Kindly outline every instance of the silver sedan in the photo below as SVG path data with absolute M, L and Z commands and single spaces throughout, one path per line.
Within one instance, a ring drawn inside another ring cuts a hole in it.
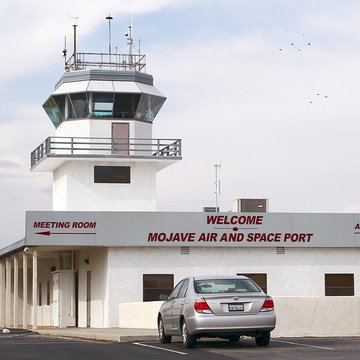
M 170 343 L 172 336 L 181 336 L 184 347 L 189 348 L 195 346 L 198 338 L 203 337 L 210 337 L 225 338 L 231 341 L 238 341 L 241 336 L 247 336 L 254 337 L 258 346 L 267 346 L 270 341 L 270 332 L 275 328 L 276 320 L 273 299 L 263 292 L 259 286 L 250 279 L 244 276 L 191 276 L 180 281 L 169 296 L 161 294 L 160 299 L 165 300 L 160 309 L 157 319 L 160 343 Z

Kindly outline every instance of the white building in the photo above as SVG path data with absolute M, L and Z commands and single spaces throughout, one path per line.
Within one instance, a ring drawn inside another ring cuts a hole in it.
M 56 136 L 48 138 L 31 153 L 31 171 L 53 172 L 53 211 L 26 213 L 26 233 L 24 239 L 0 250 L 0 326 L 113 327 L 123 326 L 125 316 L 122 310 L 128 304 L 156 301 L 160 293 L 168 292 L 181 278 L 190 274 L 209 273 L 247 274 L 257 280 L 259 284 L 281 304 L 305 303 L 309 308 L 329 304 L 327 297 L 332 297 L 331 312 L 342 315 L 343 303 L 358 302 L 360 269 L 360 214 L 194 213 L 178 213 L 156 212 L 156 172 L 181 160 L 181 141 L 177 139 L 152 139 L 152 123 L 166 98 L 153 86 L 153 77 L 145 72 L 145 59 L 144 55 L 94 54 L 90 57 L 82 53 L 74 53 L 67 63 L 65 72 L 43 107 L 56 128 Z M 350 334 L 360 334 L 359 320 L 352 325 Z

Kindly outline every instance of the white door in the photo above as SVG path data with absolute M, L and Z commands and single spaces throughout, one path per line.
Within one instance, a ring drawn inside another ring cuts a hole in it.
M 53 321 L 53 326 L 55 327 L 59 327 L 60 325 L 60 318 L 59 289 L 59 273 L 54 273 L 52 274 L 53 292 L 52 301 Z
M 64 270 L 53 273 L 53 304 L 54 326 L 58 327 L 62 327 L 75 326 L 76 317 L 75 311 L 74 272 L 71 270 Z

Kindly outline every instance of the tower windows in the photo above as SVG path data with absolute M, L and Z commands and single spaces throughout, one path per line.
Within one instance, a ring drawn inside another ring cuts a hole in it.
M 165 97 L 144 93 L 124 93 L 102 92 L 79 92 L 60 95 L 53 95 L 44 103 L 43 107 L 56 128 L 64 121 L 70 119 L 86 119 L 90 118 L 97 119 L 132 119 L 149 122 L 153 121 L 165 101 Z
M 130 167 L 126 166 L 94 166 L 94 182 L 97 183 L 130 183 Z
M 70 99 L 71 105 L 69 108 L 69 118 L 77 119 L 78 118 L 84 118 L 88 116 L 88 103 L 86 93 L 73 93 L 75 94 L 70 94 Z
M 114 94 L 112 93 L 92 93 L 92 102 L 91 117 L 96 118 L 112 118 L 113 116 L 113 112 Z

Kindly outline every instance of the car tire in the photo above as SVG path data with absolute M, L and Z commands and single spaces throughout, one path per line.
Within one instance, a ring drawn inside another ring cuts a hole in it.
M 159 337 L 160 343 L 166 344 L 171 342 L 171 336 L 166 335 L 162 318 L 160 317 L 159 321 L 158 322 L 158 327 Z
M 231 336 L 227 338 L 229 339 L 228 340 L 231 342 L 238 342 L 240 340 L 240 336 Z
M 255 337 L 256 344 L 259 346 L 268 346 L 270 342 L 270 331 L 266 331 L 262 332 L 261 336 L 257 337 Z
M 197 340 L 198 339 L 194 336 L 189 334 L 186 322 L 185 323 L 185 319 L 182 323 L 181 330 L 181 334 L 183 346 L 186 348 L 191 348 L 195 347 Z

